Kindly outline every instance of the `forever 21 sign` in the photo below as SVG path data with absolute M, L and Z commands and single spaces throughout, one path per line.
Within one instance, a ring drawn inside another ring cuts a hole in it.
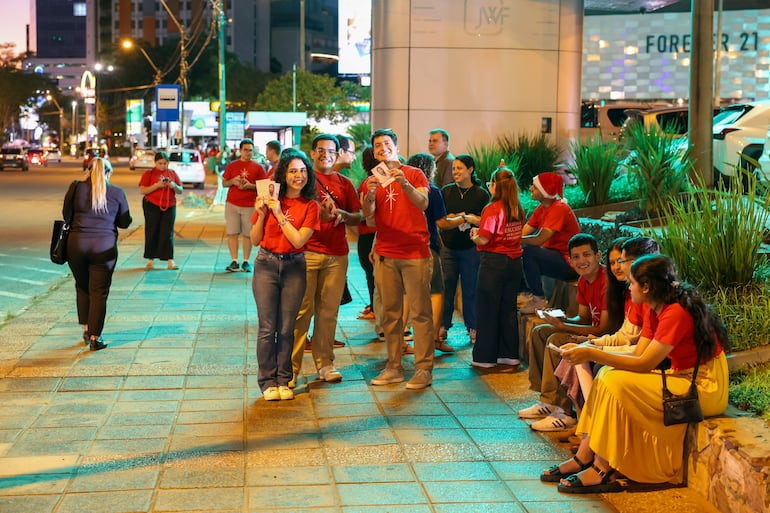
M 676 53 L 681 52 L 690 53 L 691 34 L 662 34 L 660 35 L 647 35 L 645 39 L 645 49 L 646 53 Z M 722 51 L 758 51 L 758 32 L 754 31 L 752 32 L 742 32 L 738 35 L 731 38 L 730 34 L 722 34 Z M 714 38 L 716 50 L 716 34 Z

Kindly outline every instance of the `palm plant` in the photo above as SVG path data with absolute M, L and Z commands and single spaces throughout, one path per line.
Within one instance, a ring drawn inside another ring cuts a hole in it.
M 583 192 L 585 206 L 591 206 L 609 203 L 610 189 L 614 180 L 619 158 L 620 146 L 614 141 L 605 141 L 597 134 L 593 139 L 588 141 L 584 144 L 577 140 L 570 143 L 570 151 L 572 155 L 572 163 L 567 164 L 567 170 L 577 178 L 577 184 Z
M 469 145 L 468 153 L 474 160 L 476 164 L 475 170 L 478 177 L 484 182 L 489 181 L 493 172 L 499 167 L 501 161 L 504 161 L 506 166 L 513 171 L 515 177 L 519 168 L 520 159 L 516 153 L 508 153 L 501 148 L 498 144 L 489 144 L 483 143 Z
M 560 158 L 560 151 L 557 145 L 548 138 L 544 132 L 532 136 L 522 132 L 516 135 L 511 134 L 499 137 L 497 142 L 505 154 L 518 154 L 522 159 L 516 176 L 521 187 L 529 187 L 532 183 L 534 177 L 542 172 L 553 171 Z

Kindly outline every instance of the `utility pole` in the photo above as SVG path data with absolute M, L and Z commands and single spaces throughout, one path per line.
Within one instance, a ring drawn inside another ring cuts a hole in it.
M 219 44 L 218 59 L 219 95 L 219 141 L 220 151 L 224 153 L 226 146 L 226 79 L 225 56 L 226 45 L 225 32 L 226 21 L 224 0 L 211 0 L 212 5 L 215 10 L 217 15 L 218 35 Z
M 184 106 L 184 98 L 186 97 L 187 83 L 187 73 L 188 69 L 187 64 L 186 41 L 186 34 L 184 26 L 176 17 L 167 5 L 166 0 L 159 0 L 167 12 L 168 16 L 177 27 L 180 33 L 180 71 L 179 75 L 180 93 L 180 106 L 181 110 L 180 117 L 180 131 L 181 147 L 184 147 L 185 139 Z
M 305 56 L 306 52 L 305 45 L 306 47 L 305 30 L 305 0 L 300 0 L 300 12 L 299 45 L 299 53 L 300 69 L 304 71 L 306 70 L 306 58 Z

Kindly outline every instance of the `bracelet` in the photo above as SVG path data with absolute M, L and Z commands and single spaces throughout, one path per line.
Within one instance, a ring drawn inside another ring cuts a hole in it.
M 278 221 L 279 226 L 284 226 L 288 221 L 286 217 L 284 217 L 284 218 Z

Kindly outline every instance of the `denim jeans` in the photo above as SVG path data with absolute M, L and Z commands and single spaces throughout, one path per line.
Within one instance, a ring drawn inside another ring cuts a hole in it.
M 522 277 L 522 263 L 520 258 L 514 259 L 502 254 L 484 251 L 480 254 L 480 263 L 478 275 L 478 293 L 476 297 L 476 309 L 478 316 L 477 338 L 472 353 L 474 362 L 495 363 L 498 358 L 519 358 L 519 341 L 516 302 Z
M 526 284 L 529 292 L 536 296 L 544 297 L 544 292 L 541 277 L 547 276 L 564 281 L 570 281 L 578 279 L 578 275 L 570 265 L 558 251 L 537 246 L 523 245 L 523 267 Z
M 305 254 L 277 255 L 261 248 L 254 262 L 252 289 L 256 304 L 259 322 L 257 343 L 258 383 L 261 391 L 273 386 L 287 386 L 293 376 L 291 357 L 294 340 L 294 327 L 306 284 L 306 271 Z
M 480 260 L 479 251 L 474 247 L 463 250 L 455 250 L 444 247 L 441 250 L 441 260 L 444 277 L 444 306 L 441 325 L 448 329 L 452 326 L 452 321 L 458 276 L 461 284 L 462 298 L 462 313 L 466 329 L 477 329 L 476 308 L 476 294 L 479 264 Z

